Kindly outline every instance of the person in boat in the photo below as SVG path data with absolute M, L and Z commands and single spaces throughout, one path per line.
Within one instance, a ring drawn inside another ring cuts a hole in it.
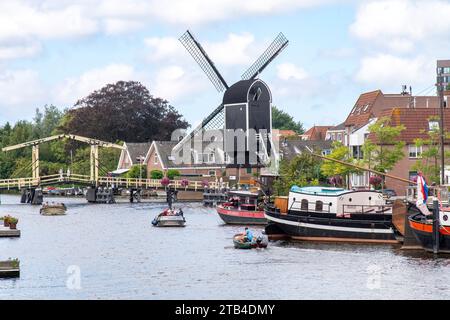
M 428 216 L 432 215 L 428 208 L 426 204 L 428 197 L 428 187 L 425 179 L 423 175 L 422 171 L 418 171 L 417 180 L 417 198 L 416 205 L 420 212 L 426 216 Z
M 245 227 L 244 243 L 245 242 L 252 242 L 253 238 L 253 234 L 249 228 L 247 227 Z

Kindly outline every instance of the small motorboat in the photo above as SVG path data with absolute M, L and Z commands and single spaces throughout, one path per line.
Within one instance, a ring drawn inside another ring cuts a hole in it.
M 64 203 L 54 203 L 50 204 L 46 203 L 47 204 L 43 204 L 40 210 L 40 214 L 43 215 L 47 216 L 64 215 L 66 214 L 67 208 Z
M 245 249 L 262 248 L 266 248 L 268 245 L 268 236 L 264 235 L 255 236 L 251 242 L 245 241 L 245 234 L 236 234 L 233 238 L 234 247 L 237 249 Z
M 186 221 L 184 217 L 183 212 L 181 209 L 175 210 L 168 208 L 158 215 L 152 222 L 152 224 L 156 227 L 184 227 L 186 223 Z

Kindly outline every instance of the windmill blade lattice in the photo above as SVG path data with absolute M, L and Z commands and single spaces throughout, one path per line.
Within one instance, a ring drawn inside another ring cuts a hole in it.
M 228 85 L 222 76 L 218 71 L 211 59 L 208 56 L 205 51 L 189 30 L 187 30 L 179 39 L 179 40 L 194 59 L 200 67 L 208 77 L 209 79 L 219 92 L 222 92 L 228 89 Z
M 264 52 L 246 72 L 242 75 L 242 79 L 245 80 L 253 79 L 258 76 L 283 49 L 287 46 L 289 42 L 285 36 L 280 32 L 274 40 Z

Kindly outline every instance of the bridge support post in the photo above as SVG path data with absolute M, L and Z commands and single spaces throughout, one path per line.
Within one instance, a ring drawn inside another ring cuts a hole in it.
M 26 203 L 34 205 L 41 205 L 43 202 L 43 194 L 41 189 L 37 188 L 25 188 L 27 189 L 22 189 L 21 196 L 21 203 Z
M 32 148 L 32 178 L 35 179 L 39 179 L 40 173 L 40 169 L 39 160 L 40 162 L 39 155 L 39 145 L 34 145 Z
M 90 160 L 90 177 L 91 181 L 95 182 L 96 186 L 98 185 L 99 168 L 98 151 L 98 145 L 91 145 Z
M 142 190 L 140 189 L 136 189 L 130 188 L 129 193 L 130 191 L 130 197 L 129 199 L 130 203 L 133 203 L 135 199 L 139 204 L 141 201 L 141 194 Z

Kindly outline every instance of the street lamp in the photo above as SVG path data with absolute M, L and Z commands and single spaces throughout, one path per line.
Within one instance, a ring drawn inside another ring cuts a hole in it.
M 139 179 L 142 179 L 142 166 L 145 159 L 143 156 L 139 156 L 135 159 L 139 162 L 140 172 Z

